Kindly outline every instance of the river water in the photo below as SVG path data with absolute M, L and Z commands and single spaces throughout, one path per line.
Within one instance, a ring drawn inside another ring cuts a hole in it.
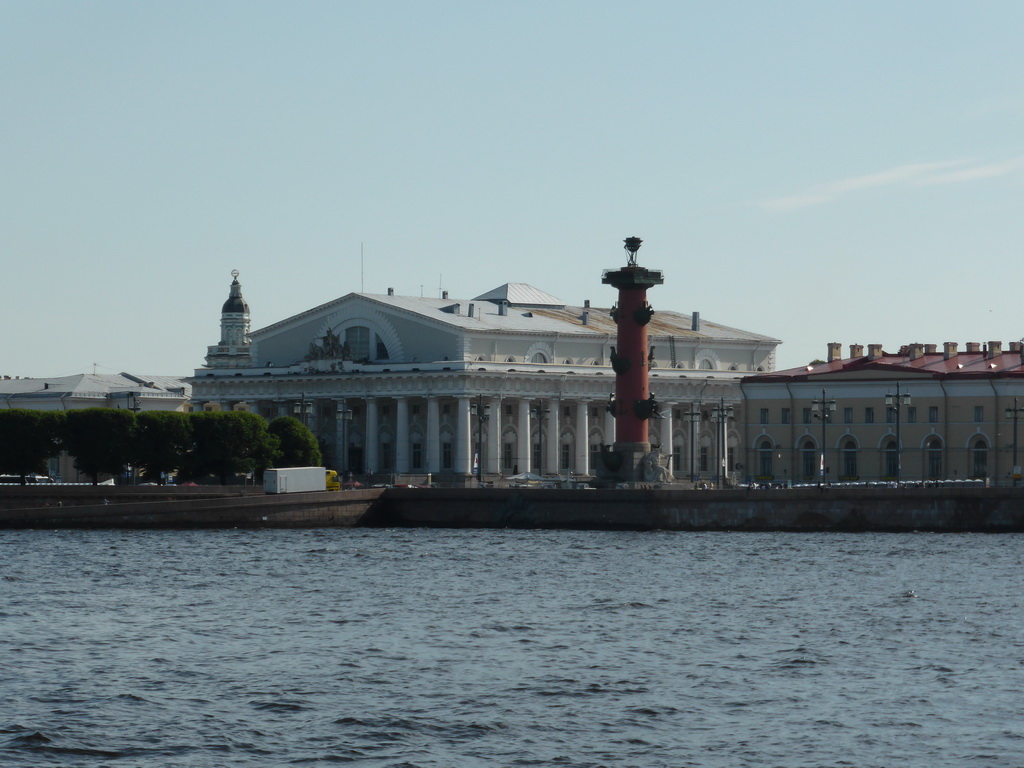
M 329 529 L 308 531 L 84 532 L 0 531 L 0 766 L 172 767 L 332 765 L 407 768 L 482 766 L 857 766 L 1024 766 L 1024 614 L 1021 609 L 1024 537 L 1016 535 L 665 533 Z

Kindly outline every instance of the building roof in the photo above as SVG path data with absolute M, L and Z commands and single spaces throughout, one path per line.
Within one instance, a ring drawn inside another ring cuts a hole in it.
M 147 398 L 173 397 L 186 399 L 190 398 L 191 386 L 183 378 L 167 376 L 139 376 L 123 372 L 118 374 L 77 374 L 63 377 L 47 378 L 0 378 L 0 400 L 5 400 L 8 407 L 17 407 L 17 399 L 58 398 L 65 397 L 101 399 L 114 395 L 132 392 L 143 394 Z
M 389 308 L 467 332 L 532 333 L 587 336 L 616 334 L 616 326 L 610 315 L 610 308 L 569 306 L 549 294 L 526 284 L 507 283 L 474 299 L 433 298 L 385 294 L 352 293 L 255 331 L 251 335 L 253 339 L 258 339 L 310 315 L 331 313 L 342 302 L 356 298 L 367 300 Z M 698 317 L 694 331 L 694 315 L 658 309 L 656 304 L 656 311 L 648 327 L 649 336 L 674 336 L 678 338 L 751 341 L 777 345 L 780 341 L 765 335 L 740 330 Z M 503 315 L 501 305 L 492 301 L 502 301 L 505 296 L 513 297 Z
M 854 375 L 858 378 L 916 377 L 921 378 L 999 378 L 1024 376 L 1024 356 L 1018 342 L 1011 343 L 1009 351 L 1004 352 L 1000 342 L 991 342 L 987 345 L 969 343 L 967 351 L 960 351 L 955 344 L 948 345 L 940 352 L 937 345 L 912 344 L 903 346 L 896 353 L 887 353 L 878 345 L 872 345 L 867 355 L 861 353 L 862 347 L 857 347 L 857 352 L 846 358 L 834 358 L 818 364 L 750 376 L 743 381 L 752 383 L 782 381 L 808 381 L 819 377 L 844 378 Z
M 525 283 L 507 283 L 475 298 L 474 301 L 482 300 L 497 303 L 506 300 L 511 307 L 551 307 L 564 308 L 565 302 L 543 291 Z

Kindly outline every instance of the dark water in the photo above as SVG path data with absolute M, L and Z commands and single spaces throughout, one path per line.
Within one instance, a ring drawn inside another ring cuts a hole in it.
M 349 764 L 376 766 L 1024 766 L 1024 618 L 1021 607 L 1024 537 L 1013 535 L 840 535 L 381 530 L 328 530 L 289 532 L 0 532 L 0 766 L 277 766 Z

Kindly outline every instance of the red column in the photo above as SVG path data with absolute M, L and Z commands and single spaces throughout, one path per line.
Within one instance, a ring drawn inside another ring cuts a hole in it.
M 643 408 L 649 399 L 647 325 L 653 313 L 646 299 L 647 288 L 663 283 L 661 272 L 631 265 L 618 270 L 605 272 L 602 282 L 618 287 L 619 295 L 616 315 L 617 339 L 611 362 L 616 374 L 615 407 L 616 427 L 615 442 L 617 447 L 623 444 L 648 443 L 648 420 L 650 413 Z

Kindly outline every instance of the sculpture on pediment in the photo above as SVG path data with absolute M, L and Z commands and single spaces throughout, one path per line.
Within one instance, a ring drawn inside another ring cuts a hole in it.
M 345 359 L 344 353 L 347 342 L 343 344 L 339 336 L 330 329 L 328 329 L 318 345 L 317 341 L 310 343 L 309 351 L 306 360 L 330 360 Z

